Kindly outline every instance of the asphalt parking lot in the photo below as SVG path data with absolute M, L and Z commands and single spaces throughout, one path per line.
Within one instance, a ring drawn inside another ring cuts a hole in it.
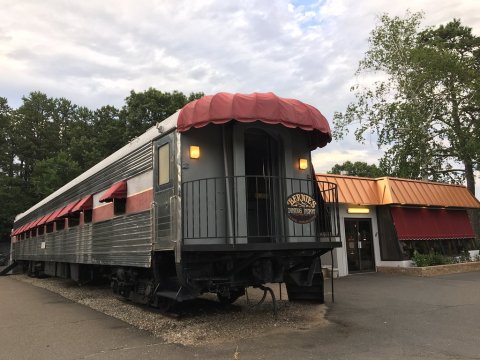
M 327 317 L 331 324 L 322 327 L 278 333 L 210 346 L 185 346 L 166 344 L 151 335 L 101 313 L 65 299 L 58 295 L 8 277 L 0 277 L 0 359 L 183 359 L 187 358 L 212 359 L 233 359 L 235 351 L 238 359 L 480 359 L 480 272 L 476 272 L 428 278 L 423 278 L 375 273 L 356 275 L 336 280 L 335 285 L 336 304 L 329 303 Z

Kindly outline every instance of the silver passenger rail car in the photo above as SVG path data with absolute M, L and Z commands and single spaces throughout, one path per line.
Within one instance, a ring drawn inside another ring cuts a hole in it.
M 297 100 L 280 98 L 271 93 L 238 94 L 218 93 L 192 102 L 17 217 L 12 232 L 12 258 L 32 274 L 59 276 L 85 282 L 97 276 L 109 276 L 114 292 L 138 302 L 159 305 L 166 299 L 181 301 L 194 298 L 205 292 L 215 292 L 221 301 L 234 302 L 248 286 L 259 286 L 271 282 L 285 282 L 290 300 L 314 299 L 323 302 L 323 278 L 320 268 L 320 256 L 340 245 L 337 185 L 316 180 L 311 162 L 311 150 L 324 146 L 332 139 L 328 122 L 318 110 Z

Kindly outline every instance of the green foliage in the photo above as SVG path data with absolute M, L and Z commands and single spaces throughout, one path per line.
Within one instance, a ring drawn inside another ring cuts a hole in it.
M 380 169 L 395 176 L 413 178 L 426 178 L 439 181 L 456 182 L 466 179 L 469 189 L 474 192 L 475 179 L 472 172 L 479 167 L 480 147 L 480 126 L 478 121 L 480 114 L 480 37 L 473 35 L 471 28 L 462 26 L 459 19 L 435 28 L 421 28 L 423 13 L 408 13 L 405 18 L 382 15 L 378 26 L 370 33 L 368 50 L 357 71 L 358 83 L 352 89 L 356 98 L 343 113 L 336 113 L 334 117 L 334 136 L 341 139 L 352 126 L 356 127 L 355 134 L 358 141 L 363 141 L 365 134 L 378 133 L 378 147 L 386 147 L 386 152 L 380 163 Z M 454 167 L 455 162 L 462 165 Z
M 347 175 L 354 176 L 368 177 L 373 178 L 380 177 L 385 174 L 374 164 L 369 165 L 365 162 L 358 161 L 354 163 L 347 161 L 342 164 L 335 164 L 331 171 L 328 171 L 329 174 L 340 174 L 346 171 Z
M 153 126 L 158 122 L 170 116 L 189 102 L 202 97 L 204 93 L 191 93 L 188 98 L 183 92 L 173 91 L 172 93 L 166 92 L 162 92 L 153 88 L 149 88 L 148 90 L 138 93 L 132 90 L 130 94 L 125 100 L 125 105 L 122 109 L 120 116 L 125 123 L 126 129 L 125 137 L 129 140 L 143 133 L 149 128 Z
M 31 182 L 33 186 L 33 192 L 38 200 L 47 196 L 81 173 L 81 169 L 78 163 L 73 161 L 65 152 L 61 151 L 54 156 L 54 157 L 43 160 L 37 161 L 34 168 L 31 179 Z
M 416 251 L 415 251 L 411 260 L 414 262 L 415 266 L 420 267 L 439 265 L 451 264 L 454 263 L 454 262 L 453 258 L 436 253 L 422 254 L 421 254 Z

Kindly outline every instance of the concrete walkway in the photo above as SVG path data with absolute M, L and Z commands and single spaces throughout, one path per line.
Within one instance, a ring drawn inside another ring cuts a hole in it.
M 350 276 L 336 281 L 336 304 L 329 304 L 330 310 L 328 314 L 331 325 L 319 329 L 301 330 L 244 340 L 238 343 L 226 343 L 213 347 L 187 347 L 162 344 L 156 339 L 119 321 L 80 305 L 71 302 L 57 295 L 7 277 L 0 278 L 0 359 L 159 359 L 208 358 L 231 359 L 238 345 L 239 359 L 480 359 L 480 272 L 423 278 L 376 273 Z

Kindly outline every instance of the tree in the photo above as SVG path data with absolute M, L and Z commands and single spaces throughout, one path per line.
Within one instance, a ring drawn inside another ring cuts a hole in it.
M 373 74 L 377 80 L 372 82 L 372 77 L 359 79 L 359 83 L 352 88 L 356 98 L 343 113 L 336 113 L 334 117 L 335 137 L 342 138 L 352 125 L 357 125 L 355 134 L 358 141 L 363 141 L 365 133 L 378 133 L 378 147 L 386 147 L 386 153 L 379 163 L 382 170 L 396 176 L 412 178 L 426 178 L 439 181 L 459 182 L 466 178 L 468 189 L 474 194 L 475 188 L 474 170 L 479 167 L 480 146 L 480 37 L 474 36 L 470 28 L 461 25 L 460 19 L 434 28 L 421 29 L 422 13 L 407 13 L 406 18 L 382 16 L 379 25 L 370 33 L 369 48 L 357 71 L 357 76 Z
M 148 90 L 138 93 L 132 90 L 130 94 L 125 100 L 126 104 L 122 109 L 120 116 L 126 125 L 126 136 L 128 140 L 138 136 L 154 125 L 170 116 L 189 102 L 202 97 L 204 93 L 191 93 L 188 97 L 181 92 L 173 91 L 172 93 L 160 91 L 150 87 Z
M 74 161 L 64 152 L 61 151 L 52 158 L 38 161 L 35 165 L 31 181 L 35 195 L 38 200 L 47 196 L 80 174 L 81 170 L 80 166 Z
M 12 141 L 12 121 L 11 117 L 12 111 L 8 104 L 7 99 L 0 97 L 0 174 L 5 174 L 9 176 L 13 176 L 13 171 L 14 153 Z
M 378 168 L 375 164 L 370 165 L 365 162 L 358 161 L 354 163 L 347 161 L 342 164 L 337 164 L 333 166 L 332 170 L 326 173 L 333 174 L 340 174 L 345 171 L 347 175 L 354 176 L 369 177 L 374 178 L 383 176 L 382 170 Z

